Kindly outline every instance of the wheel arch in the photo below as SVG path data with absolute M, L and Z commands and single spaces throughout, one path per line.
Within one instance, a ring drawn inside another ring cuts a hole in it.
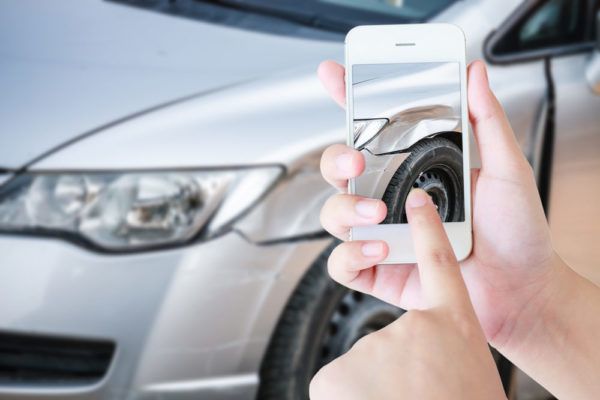
M 458 146 L 462 150 L 462 136 L 461 132 L 453 131 L 442 131 L 424 137 L 420 140 L 411 144 L 411 146 L 396 154 L 404 157 L 389 157 L 390 161 L 382 163 L 382 168 L 377 168 L 373 171 L 366 169 L 364 173 L 369 175 L 369 183 L 366 185 L 361 185 L 359 191 L 365 196 L 373 198 L 382 198 L 388 187 L 396 170 L 412 152 L 415 146 L 423 141 L 439 137 L 445 138 Z M 380 162 L 382 156 L 375 155 L 367 150 L 362 150 L 367 165 L 371 162 Z

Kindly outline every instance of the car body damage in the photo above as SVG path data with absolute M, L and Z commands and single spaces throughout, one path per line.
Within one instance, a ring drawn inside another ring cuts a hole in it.
M 365 156 L 365 173 L 355 180 L 355 193 L 374 198 L 382 198 L 395 172 L 410 153 L 411 147 L 420 141 L 443 134 L 451 139 L 460 146 L 461 140 L 461 125 L 459 77 L 458 63 L 415 63 L 402 66 L 403 74 L 398 74 L 398 66 L 393 64 L 354 65 L 353 74 L 353 114 L 354 146 Z

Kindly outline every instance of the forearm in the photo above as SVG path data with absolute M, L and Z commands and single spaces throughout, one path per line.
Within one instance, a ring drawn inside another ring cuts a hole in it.
M 554 286 L 548 288 L 522 310 L 508 341 L 499 350 L 513 362 L 556 396 L 562 399 L 586 399 L 597 398 L 600 393 L 600 346 L 598 342 L 600 335 L 600 289 L 592 283 L 580 276 L 556 257 Z

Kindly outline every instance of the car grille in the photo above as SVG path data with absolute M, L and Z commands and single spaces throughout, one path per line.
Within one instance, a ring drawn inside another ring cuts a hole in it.
M 100 380 L 106 373 L 114 353 L 115 346 L 113 342 L 102 340 L 92 340 L 0 332 L 0 384 L 89 384 Z

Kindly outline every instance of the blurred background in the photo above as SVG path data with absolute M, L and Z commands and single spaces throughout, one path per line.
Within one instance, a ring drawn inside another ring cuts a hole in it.
M 577 271 L 600 284 L 600 213 L 596 212 L 600 189 L 600 43 L 596 29 L 599 0 L 228 0 L 105 0 L 4 1 L 0 8 L 0 399 L 306 399 L 308 381 L 319 367 L 347 350 L 359 338 L 392 322 L 403 311 L 337 285 L 327 277 L 326 259 L 335 243 L 319 226 L 319 208 L 333 191 L 319 176 L 319 156 L 327 145 L 345 142 L 345 113 L 323 92 L 315 72 L 319 62 L 329 58 L 343 63 L 343 37 L 351 27 L 362 24 L 449 22 L 459 25 L 466 33 L 468 58 L 487 60 L 491 84 L 507 113 L 523 151 L 533 166 L 558 253 Z M 495 358 L 510 399 L 551 399 L 550 395 L 496 352 Z

